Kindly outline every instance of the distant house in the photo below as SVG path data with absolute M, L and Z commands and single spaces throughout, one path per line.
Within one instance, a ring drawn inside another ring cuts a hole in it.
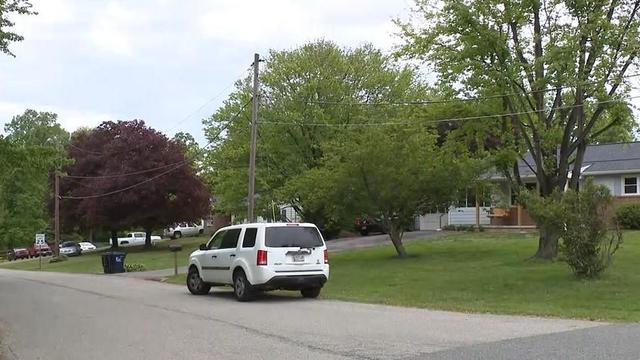
M 614 197 L 614 207 L 622 203 L 635 202 L 640 202 L 640 142 L 630 142 L 628 143 L 616 143 L 589 145 L 586 150 L 581 173 L 581 179 L 592 178 L 595 184 L 605 185 L 611 192 Z M 491 179 L 496 182 L 497 188 L 490 199 L 481 200 L 480 207 L 480 224 L 489 227 L 535 227 L 535 223 L 528 214 L 516 201 L 514 192 L 509 183 L 504 177 L 496 176 Z M 419 218 L 420 229 L 436 229 L 447 224 L 458 225 L 475 225 L 476 219 L 475 194 L 467 194 L 467 196 L 444 212 L 427 214 Z M 519 161 L 519 170 L 524 186 L 530 189 L 537 189 L 538 185 L 534 173 L 524 162 Z

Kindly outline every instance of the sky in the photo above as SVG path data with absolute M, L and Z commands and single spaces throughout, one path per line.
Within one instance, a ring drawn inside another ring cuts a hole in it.
M 232 89 L 232 85 L 238 78 L 246 76 L 255 52 L 266 55 L 269 49 L 291 49 L 310 41 L 320 39 L 332 40 L 343 46 L 357 46 L 368 42 L 388 52 L 399 42 L 392 19 L 408 16 L 412 2 L 408 0 L 267 0 L 257 1 L 235 0 L 121 0 L 32 0 L 37 16 L 15 17 L 17 31 L 26 39 L 9 47 L 17 58 L 0 55 L 0 128 L 13 117 L 28 108 L 58 113 L 61 124 L 70 132 L 82 126 L 95 126 L 104 121 L 142 119 L 150 126 L 171 135 L 178 131 L 188 131 L 201 143 L 204 139 L 201 120 L 215 112 Z

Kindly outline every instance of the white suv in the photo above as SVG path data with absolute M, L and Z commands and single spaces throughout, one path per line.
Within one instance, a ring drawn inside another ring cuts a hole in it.
M 187 279 L 187 287 L 192 294 L 199 295 L 207 294 L 212 286 L 225 285 L 232 285 L 237 299 L 241 301 L 250 300 L 256 292 L 280 289 L 291 290 L 300 290 L 303 297 L 314 298 L 318 296 L 322 287 L 329 278 L 328 252 L 323 239 L 316 225 L 303 223 L 288 224 L 282 223 L 259 223 L 230 226 L 220 229 L 211 238 L 207 244 L 200 245 L 200 249 L 190 255 Z

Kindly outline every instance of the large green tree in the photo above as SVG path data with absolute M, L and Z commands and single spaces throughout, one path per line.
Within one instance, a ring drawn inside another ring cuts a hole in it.
M 340 47 L 328 41 L 316 41 L 292 50 L 282 51 L 271 51 L 262 64 L 263 68 L 260 74 L 260 107 L 259 111 L 256 190 L 258 214 L 270 216 L 272 203 L 291 204 L 305 220 L 315 222 L 325 228 L 336 227 L 334 219 L 327 219 L 325 210 L 296 196 L 295 192 L 283 192 L 288 183 L 308 170 L 317 168 L 322 164 L 324 153 L 323 144 L 346 131 L 352 131 L 352 123 L 376 123 L 392 121 L 389 115 L 398 116 L 398 106 L 359 106 L 352 103 L 371 102 L 385 102 L 397 100 L 422 100 L 426 95 L 426 89 L 412 67 L 399 65 L 373 47 L 367 46 L 352 49 Z M 248 174 L 250 106 L 246 108 L 236 120 L 227 125 L 227 121 L 251 99 L 250 78 L 239 82 L 236 89 L 222 107 L 210 118 L 205 121 L 205 131 L 211 141 L 224 126 L 226 137 L 213 143 L 206 162 L 209 181 L 218 200 L 217 208 L 240 217 L 246 214 Z M 411 116 L 407 108 L 403 110 L 404 115 Z
M 406 43 L 401 52 L 412 58 L 423 59 L 438 72 L 441 82 L 472 96 L 499 96 L 505 116 L 486 121 L 501 121 L 504 135 L 502 146 L 512 145 L 524 160 L 524 153 L 532 154 L 528 163 L 534 170 L 542 196 L 546 197 L 567 187 L 576 189 L 587 144 L 604 139 L 616 126 L 629 127 L 630 113 L 626 99 L 631 87 L 631 75 L 638 66 L 640 0 L 587 0 L 578 2 L 562 0 L 549 1 L 531 0 L 522 1 L 500 0 L 444 0 L 436 6 L 425 0 L 416 0 L 415 21 L 400 24 Z M 540 223 L 540 242 L 535 256 L 548 259 L 556 256 L 559 233 L 544 223 Z M 520 182 L 517 167 L 513 166 L 506 173 L 516 184 Z
M 437 130 L 418 123 L 395 125 L 374 126 L 342 134 L 339 138 L 325 144 L 323 166 L 307 172 L 289 184 L 291 191 L 306 203 L 314 203 L 314 207 L 325 209 L 330 215 L 348 216 L 352 219 L 363 213 L 378 217 L 382 222 L 383 227 L 389 235 L 399 257 L 406 257 L 407 253 L 402 242 L 403 232 L 414 225 L 416 215 L 437 209 L 447 208 L 475 177 L 477 165 L 467 155 L 466 149 L 448 144 L 438 145 Z
M 21 115 L 15 116 L 5 127 L 6 137 L 0 140 L 0 160 L 3 171 L 0 178 L 0 235 L 8 246 L 15 244 L 27 244 L 33 242 L 34 233 L 46 231 L 49 218 L 47 208 L 51 187 L 49 181 L 54 170 L 64 163 L 64 147 L 68 140 L 69 135 L 58 123 L 56 114 L 31 110 L 27 110 Z

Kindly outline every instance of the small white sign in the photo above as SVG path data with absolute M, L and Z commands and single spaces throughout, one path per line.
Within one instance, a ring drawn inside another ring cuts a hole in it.
M 37 245 L 41 245 L 45 244 L 45 234 L 36 234 L 35 239 L 35 244 Z

